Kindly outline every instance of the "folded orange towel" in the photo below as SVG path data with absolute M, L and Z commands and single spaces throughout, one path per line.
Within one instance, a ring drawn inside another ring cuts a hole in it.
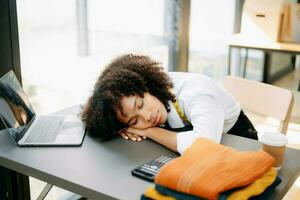
M 193 142 L 192 146 L 186 150 L 182 156 L 171 161 L 162 167 L 155 179 L 155 183 L 177 191 L 209 199 L 217 199 L 219 193 L 238 187 L 245 186 L 253 182 L 260 177 L 270 169 L 274 162 L 274 158 L 270 155 L 262 150 L 256 151 L 240 152 L 232 148 L 216 143 L 210 139 L 199 138 Z

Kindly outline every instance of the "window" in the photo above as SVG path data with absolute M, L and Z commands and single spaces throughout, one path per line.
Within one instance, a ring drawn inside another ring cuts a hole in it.
M 35 108 L 38 113 L 49 113 L 73 104 L 81 103 L 85 102 L 86 98 L 89 94 L 96 79 L 105 65 L 107 63 L 117 55 L 130 52 L 137 53 L 144 53 L 162 62 L 167 69 L 168 61 L 168 46 L 164 38 L 164 1 L 158 0 L 130 0 L 126 1 L 118 0 L 106 1 L 88 0 L 79 0 L 75 1 L 71 0 L 64 1 L 54 0 L 33 0 L 29 1 L 17 1 L 20 45 L 21 65 L 24 86 Z M 80 41 L 78 25 L 83 24 L 87 27 L 86 34 L 88 39 L 84 42 L 87 47 L 87 51 L 85 55 L 79 55 Z
M 67 0 L 63 1 L 57 0 L 31 0 L 25 1 L 17 0 L 21 65 L 23 85 L 37 113 L 42 114 L 50 113 L 75 104 L 85 103 L 92 90 L 96 79 L 109 61 L 120 54 L 131 52 L 136 53 L 144 53 L 162 62 L 164 66 L 168 68 L 168 45 L 165 39 L 164 19 L 165 1 L 157 0 L 113 0 L 109 1 L 85 0 Z M 32 198 L 36 198 L 43 184 L 31 178 Z M 64 194 L 57 189 L 50 192 L 46 199 L 59 198 Z
M 227 56 L 228 50 L 226 42 L 233 32 L 234 14 L 235 0 L 223 1 L 212 0 L 210 1 L 201 1 L 193 0 L 191 3 L 190 34 L 189 49 L 189 62 L 188 71 L 205 74 L 218 79 L 222 78 L 227 73 Z

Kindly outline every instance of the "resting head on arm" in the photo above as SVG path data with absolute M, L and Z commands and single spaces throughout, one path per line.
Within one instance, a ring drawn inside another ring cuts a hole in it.
M 176 151 L 176 133 L 155 127 L 166 122 L 169 109 L 169 101 L 175 101 L 175 96 L 170 92 L 173 84 L 168 76 L 163 70 L 159 63 L 146 56 L 140 56 L 129 54 L 117 58 L 110 63 L 99 77 L 95 85 L 93 93 L 84 107 L 82 114 L 82 119 L 86 126 L 88 132 L 93 135 L 103 140 L 108 140 L 120 134 L 123 138 L 135 141 L 139 141 L 143 138 L 148 137 L 162 144 L 175 151 Z

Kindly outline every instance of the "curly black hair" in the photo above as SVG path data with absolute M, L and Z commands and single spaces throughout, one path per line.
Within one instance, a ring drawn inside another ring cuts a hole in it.
M 121 106 L 120 101 L 121 97 L 126 96 L 137 95 L 143 98 L 146 91 L 158 98 L 166 108 L 169 111 L 168 101 L 175 101 L 175 96 L 171 91 L 173 84 L 170 78 L 163 70 L 160 63 L 144 55 L 139 55 L 127 54 L 115 58 L 104 70 L 96 82 L 94 88 L 93 93 L 85 105 L 81 115 L 82 120 L 86 126 L 88 133 L 104 141 L 112 138 L 117 135 L 118 131 L 126 127 L 116 119 L 116 109 L 118 109 L 122 112 L 123 108 Z

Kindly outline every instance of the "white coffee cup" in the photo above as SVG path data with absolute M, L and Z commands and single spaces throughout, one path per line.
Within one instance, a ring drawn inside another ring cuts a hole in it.
M 275 132 L 265 132 L 261 135 L 260 140 L 263 144 L 262 146 L 263 150 L 267 152 L 274 157 L 275 161 L 274 166 L 276 169 L 280 169 L 284 159 L 284 156 L 287 143 L 287 139 L 285 135 L 281 133 Z

